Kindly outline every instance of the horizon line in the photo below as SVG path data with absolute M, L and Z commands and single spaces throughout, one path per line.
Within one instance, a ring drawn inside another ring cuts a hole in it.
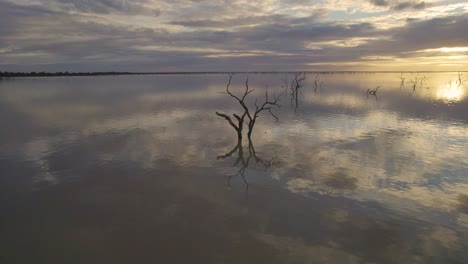
M 28 72 L 24 71 L 0 71 L 0 77 L 43 77 L 66 76 L 81 76 L 104 75 L 166 75 L 189 74 L 276 74 L 299 73 L 297 72 L 306 73 L 324 74 L 339 73 L 462 73 L 468 73 L 468 70 L 456 71 L 451 70 L 443 71 L 431 71 L 427 70 L 423 71 L 397 71 L 393 70 L 389 71 L 377 71 L 355 70 L 341 70 L 319 71 L 314 71 L 306 70 L 308 71 L 296 70 L 289 70 L 285 71 L 166 71 L 144 72 L 116 71 L 72 71 L 74 72 L 66 71 L 32 71 Z

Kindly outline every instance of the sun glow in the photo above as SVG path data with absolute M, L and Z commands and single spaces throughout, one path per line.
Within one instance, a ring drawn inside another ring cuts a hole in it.
M 468 47 L 440 47 L 442 48 L 430 49 L 420 50 L 416 52 L 442 52 L 446 53 L 461 52 L 468 52 Z
M 458 102 L 463 100 L 465 96 L 464 86 L 459 85 L 455 85 L 456 81 L 451 81 L 446 85 L 442 86 L 437 90 L 436 94 L 436 98 L 439 100 L 449 103 L 454 102 Z

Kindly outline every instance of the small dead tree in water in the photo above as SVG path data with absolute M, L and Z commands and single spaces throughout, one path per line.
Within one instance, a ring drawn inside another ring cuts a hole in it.
M 294 79 L 290 82 L 288 81 L 288 77 L 283 78 L 284 87 L 286 87 L 287 91 L 289 88 L 292 98 L 291 96 L 291 100 L 292 104 L 294 102 L 295 109 L 296 111 L 299 106 L 299 101 L 298 97 L 300 89 L 303 87 L 303 82 L 306 78 L 305 73 L 301 72 L 298 72 L 294 74 Z
M 241 139 L 242 137 L 243 126 L 245 117 L 246 116 L 248 111 L 244 110 L 244 113 L 240 116 L 234 113 L 232 114 L 235 119 L 236 119 L 237 123 L 238 124 L 234 123 L 230 116 L 227 115 L 222 113 L 216 112 L 216 115 L 222 117 L 227 120 L 230 125 L 235 129 L 238 135 L 238 138 Z M 244 101 L 246 97 L 249 93 L 253 91 L 253 90 L 249 91 L 248 86 L 246 86 L 246 89 L 242 98 L 240 98 L 232 94 L 229 90 L 229 88 L 231 84 L 232 78 L 232 74 L 231 76 L 230 74 L 228 83 L 226 87 L 226 93 L 230 95 L 231 97 L 235 98 L 244 109 L 247 109 L 247 108 Z
M 376 88 L 371 90 L 372 89 L 367 89 L 367 90 L 366 92 L 368 96 L 369 94 L 372 95 L 376 96 L 376 95 L 378 91 L 381 86 L 377 86 Z
M 321 89 L 323 84 L 323 81 L 320 80 L 320 76 L 318 75 L 316 75 L 314 81 L 314 91 L 316 94 L 317 90 L 317 89 Z
M 405 86 L 405 82 L 406 78 L 402 73 L 399 78 L 400 78 L 400 88 L 404 87 Z
M 457 81 L 457 83 L 456 81 L 458 87 L 460 87 L 465 82 L 465 78 L 464 78 L 462 73 L 460 72 L 458 72 Z
M 426 76 L 422 76 L 416 75 L 415 77 L 410 79 L 409 81 L 411 84 L 411 88 L 412 86 L 413 92 L 415 92 L 417 87 L 422 88 L 426 80 Z
M 288 80 L 287 75 L 283 80 L 284 86 L 288 89 L 290 90 L 291 94 L 293 97 L 297 97 L 299 91 L 303 86 L 302 82 L 306 79 L 305 75 L 306 74 L 302 72 L 298 72 L 294 74 L 294 78 L 290 83 Z
M 249 79 L 247 78 L 245 82 L 245 89 L 243 95 L 241 96 L 234 95 L 230 90 L 230 87 L 232 79 L 232 75 L 230 75 L 228 83 L 226 87 L 226 93 L 236 100 L 241 106 L 244 111 L 242 115 L 233 114 L 233 116 L 236 120 L 238 124 L 234 123 L 231 117 L 227 115 L 222 113 L 216 112 L 217 115 L 226 119 L 231 126 L 236 129 L 239 140 L 242 136 L 243 125 L 246 117 L 248 118 L 247 122 L 248 126 L 248 137 L 250 138 L 253 131 L 254 126 L 260 113 L 264 111 L 268 111 L 277 121 L 278 119 L 277 117 L 272 111 L 273 108 L 280 108 L 279 102 L 280 98 L 279 96 L 274 96 L 271 99 L 268 93 L 268 86 L 265 92 L 265 100 L 262 104 L 258 104 L 258 100 L 255 101 L 255 111 L 252 112 L 247 105 L 245 101 L 247 95 L 255 90 L 249 88 Z

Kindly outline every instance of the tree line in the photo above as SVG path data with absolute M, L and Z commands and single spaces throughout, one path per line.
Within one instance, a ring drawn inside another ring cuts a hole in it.
M 0 71 L 0 78 L 17 77 L 44 77 L 65 76 L 91 76 L 112 75 L 124 75 L 135 74 L 139 74 L 141 73 L 121 72 L 67 72 L 69 71 L 61 72 L 8 72 L 4 72 Z

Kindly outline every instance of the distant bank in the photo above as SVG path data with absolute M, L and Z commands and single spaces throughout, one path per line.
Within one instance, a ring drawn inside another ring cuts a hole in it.
M 69 76 L 101 76 L 124 75 L 166 75 L 189 74 L 280 74 L 278 73 L 284 74 L 300 72 L 316 74 L 344 74 L 349 73 L 353 74 L 362 73 L 424 73 L 447 72 L 455 72 L 453 71 L 261 71 L 239 72 L 223 72 L 219 71 L 195 72 L 4 72 L 0 71 L 0 78 L 25 77 L 46 77 Z M 460 72 L 467 72 L 465 71 L 457 71 Z
M 45 77 L 66 76 L 94 76 L 115 75 L 122 75 L 143 74 L 147 74 L 149 73 L 144 73 L 124 72 L 0 72 L 0 78 L 17 77 Z

